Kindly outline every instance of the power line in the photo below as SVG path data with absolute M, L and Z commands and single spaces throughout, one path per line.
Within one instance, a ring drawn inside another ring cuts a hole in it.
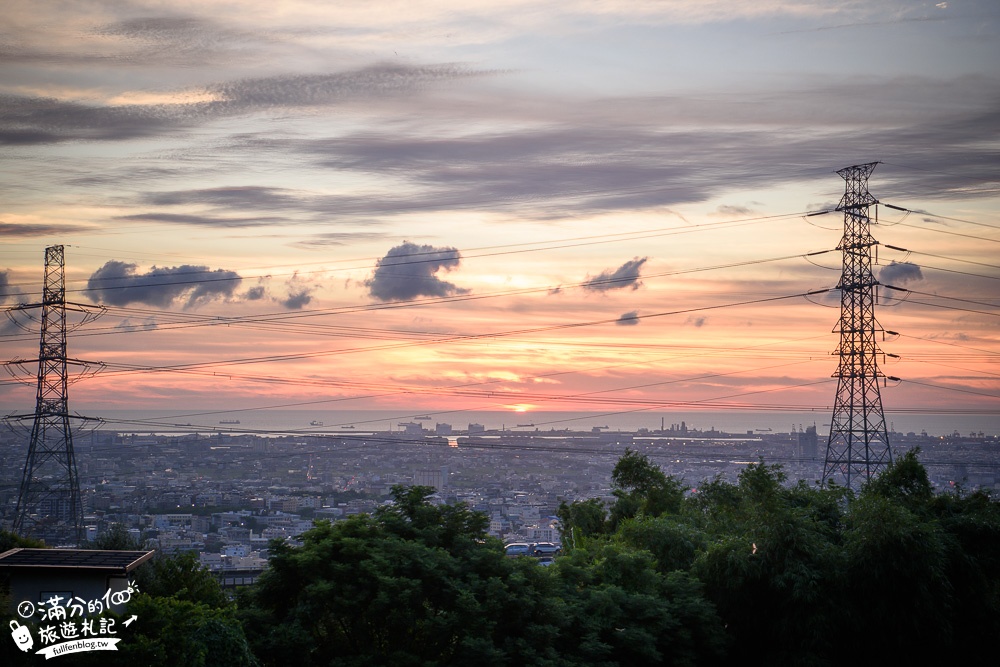
M 386 303 L 374 303 L 365 305 L 303 311 L 292 313 L 280 312 L 241 316 L 209 316 L 170 311 L 115 307 L 106 307 L 107 312 L 177 318 L 175 322 L 168 322 L 160 327 L 173 329 L 206 326 L 226 326 L 281 322 L 329 315 L 333 315 L 480 300 L 504 297 L 544 293 L 549 293 L 554 289 L 585 288 L 589 286 L 605 286 L 663 277 L 756 265 L 824 254 L 834 250 L 824 250 L 805 253 L 669 271 L 633 277 L 592 279 L 570 285 L 548 286 L 482 294 L 461 294 L 425 299 L 416 299 Z M 81 334 L 86 336 L 127 334 L 144 331 L 141 326 L 131 329 L 113 327 Z M 329 335 L 330 326 L 326 325 L 320 325 L 324 334 Z M 351 331 L 359 329 L 352 326 Z
M 1000 395 L 953 387 L 949 387 L 944 385 L 938 385 L 930 383 L 910 379 L 902 381 L 935 389 L 938 389 L 979 396 L 996 399 L 1000 399 Z
M 900 222 L 896 225 L 900 226 L 927 231 L 981 241 L 993 243 L 1000 243 L 1000 239 L 993 239 L 991 238 L 939 229 L 938 229 Z
M 707 223 L 689 224 L 685 226 L 596 235 L 541 242 L 531 242 L 480 247 L 465 250 L 455 249 L 457 255 L 454 259 L 468 259 L 553 250 L 685 234 L 737 226 L 742 226 L 798 216 L 802 213 L 792 213 Z M 226 282 L 301 274 L 300 270 L 289 273 L 223 277 L 193 280 L 168 281 L 117 286 L 112 285 L 95 288 L 90 287 L 66 290 L 68 292 L 90 292 L 99 289 L 103 291 L 112 290 L 219 282 Z M 401 266 L 440 262 L 442 250 L 452 249 L 436 249 L 431 251 L 408 253 L 404 261 L 394 258 L 384 266 Z M 170 275 L 176 276 L 193 275 L 210 275 L 220 270 L 179 271 Z M 332 269 L 336 271 L 364 270 L 371 269 L 370 265 Z M 347 261 L 384 261 L 387 257 L 377 258 L 362 258 Z M 98 280 L 131 280 L 131 276 L 117 276 Z M 0 298 L 19 295 L 11 293 L 0 294 Z M 544 244 L 539 247 L 525 247 Z M 24 286 L 26 282 L 15 286 Z

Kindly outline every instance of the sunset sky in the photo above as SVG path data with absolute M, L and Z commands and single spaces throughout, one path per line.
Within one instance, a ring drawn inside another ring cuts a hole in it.
M 881 395 L 890 416 L 930 410 L 1000 415 L 1000 7 L 995 0 L 934 2 L 738 1 L 733 0 L 380 2 L 7 0 L 0 25 L 0 306 L 39 302 L 46 245 L 65 245 L 67 300 L 107 308 L 70 334 L 69 356 L 106 365 L 72 385 L 70 409 L 93 415 L 120 409 L 206 410 L 300 408 L 415 410 L 791 410 L 832 406 L 839 292 L 798 296 L 838 284 L 842 214 L 804 215 L 834 208 L 845 190 L 838 168 L 879 160 L 868 186 L 875 198 L 906 210 L 878 207 L 878 275 L 882 283 L 909 289 L 887 293 L 876 311 L 886 335 L 888 382 Z M 0 325 L 3 360 L 28 360 L 38 355 L 37 311 L 20 310 Z M 0 413 L 34 408 L 33 363 L 6 366 L 29 383 L 0 379 Z

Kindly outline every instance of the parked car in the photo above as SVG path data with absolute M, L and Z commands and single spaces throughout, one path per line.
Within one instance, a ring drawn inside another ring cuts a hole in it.
M 540 542 L 534 544 L 532 548 L 532 555 L 539 556 L 546 556 L 551 557 L 559 554 L 561 550 L 560 545 L 548 542 Z
M 518 543 L 512 543 L 505 546 L 505 556 L 528 556 L 532 554 L 532 544 L 520 542 Z

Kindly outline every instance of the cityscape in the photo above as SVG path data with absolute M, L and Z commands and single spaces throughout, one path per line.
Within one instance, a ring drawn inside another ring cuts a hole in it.
M 612 431 L 598 425 L 586 430 L 522 427 L 503 430 L 472 424 L 457 430 L 447 423 L 400 422 L 394 431 L 355 431 L 276 436 L 217 433 L 158 434 L 91 429 L 75 439 L 84 505 L 86 538 L 92 540 L 115 524 L 124 525 L 141 543 L 166 552 L 192 551 L 226 583 L 226 572 L 237 571 L 247 584 L 266 567 L 267 545 L 273 538 L 295 543 L 316 519 L 338 520 L 353 514 L 368 513 L 387 502 L 393 484 L 433 486 L 435 503 L 462 503 L 490 517 L 489 534 L 506 542 L 561 542 L 556 512 L 560 503 L 596 498 L 612 502 L 611 469 L 627 448 L 649 456 L 665 473 L 682 480 L 693 495 L 702 481 L 720 478 L 735 482 L 741 470 L 753 462 L 780 463 L 790 482 L 820 483 L 825 442 L 813 425 L 790 432 L 729 433 L 680 424 L 665 424 L 666 428 Z M 938 434 L 890 433 L 896 456 L 918 447 L 934 487 L 940 491 L 986 489 L 1000 492 L 1000 437 L 982 432 Z M 9 430 L 0 436 L 0 496 L 7 525 L 12 521 L 27 442 Z

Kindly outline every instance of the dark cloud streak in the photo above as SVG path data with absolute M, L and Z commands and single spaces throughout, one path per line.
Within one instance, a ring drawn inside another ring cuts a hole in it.
M 0 237 L 10 238 L 15 237 L 24 237 L 26 238 L 44 236 L 51 236 L 76 232 L 80 232 L 89 231 L 89 228 L 81 225 L 63 224 L 20 224 L 0 222 Z
M 638 311 L 634 310 L 622 314 L 615 322 L 616 325 L 621 326 L 634 326 L 639 324 L 640 320 L 638 315 Z
M 280 217 L 234 218 L 216 218 L 207 216 L 159 213 L 146 213 L 116 217 L 120 220 L 153 222 L 169 224 L 178 224 L 218 228 L 241 228 L 280 224 L 288 220 Z
M 341 73 L 318 75 L 286 75 L 233 81 L 209 86 L 206 91 L 218 97 L 214 101 L 179 104 L 97 106 L 48 98 L 0 95 L 0 144 L 15 145 L 45 144 L 66 141 L 118 141 L 156 136 L 206 122 L 274 108 L 301 108 L 342 104 L 354 100 L 410 94 L 435 82 L 490 75 L 495 73 L 464 69 L 454 65 L 414 67 L 396 64 L 381 64 Z
M 571 118 L 554 109 L 533 125 L 503 123 L 510 111 L 481 108 L 464 109 L 454 125 L 513 127 L 502 131 L 426 136 L 414 116 L 443 113 L 427 97 L 412 94 L 437 82 L 488 76 L 494 72 L 447 65 L 417 67 L 383 64 L 342 73 L 265 77 L 224 82 L 210 87 L 217 101 L 175 105 L 98 107 L 43 98 L 0 97 L 0 144 L 20 146 L 69 140 L 106 141 L 171 134 L 215 120 L 269 109 L 335 108 L 352 100 L 384 100 L 388 118 L 400 119 L 392 132 L 362 131 L 335 137 L 273 139 L 273 135 L 247 133 L 223 149 L 230 159 L 254 159 L 266 154 L 277 165 L 293 162 L 347 177 L 386 178 L 393 184 L 376 193 L 321 195 L 256 185 L 147 193 L 142 200 L 149 206 L 202 205 L 233 212 L 233 216 L 144 212 L 160 221 L 223 226 L 253 226 L 269 222 L 259 211 L 308 211 L 316 221 L 371 220 L 418 211 L 502 208 L 521 217 L 540 219 L 648 208 L 703 201 L 732 188 L 765 188 L 808 179 L 829 179 L 836 168 L 873 160 L 883 160 L 870 185 L 882 200 L 979 197 L 1000 194 L 996 165 L 1000 162 L 1000 82 L 979 76 L 945 83 L 890 81 L 795 91 L 778 91 L 742 96 L 739 106 L 723 95 L 700 106 L 673 98 L 626 98 L 596 103 Z M 841 100 L 858 95 L 873 99 L 888 97 L 866 116 Z M 941 99 L 962 99 L 962 106 L 932 103 Z M 131 170 L 118 176 L 119 182 L 132 178 Z
M 629 288 L 636 290 L 641 286 L 640 277 L 641 268 L 648 258 L 641 258 L 637 257 L 626 262 L 616 269 L 608 269 L 593 277 L 590 277 L 580 285 L 583 289 L 591 291 L 605 291 Z
M 210 86 L 208 90 L 223 100 L 215 104 L 226 109 L 233 108 L 241 110 L 252 109 L 325 106 L 355 99 L 392 96 L 411 93 L 434 82 L 493 75 L 497 71 L 476 71 L 453 65 L 415 66 L 386 63 L 343 73 L 312 75 L 294 75 L 244 79 Z

